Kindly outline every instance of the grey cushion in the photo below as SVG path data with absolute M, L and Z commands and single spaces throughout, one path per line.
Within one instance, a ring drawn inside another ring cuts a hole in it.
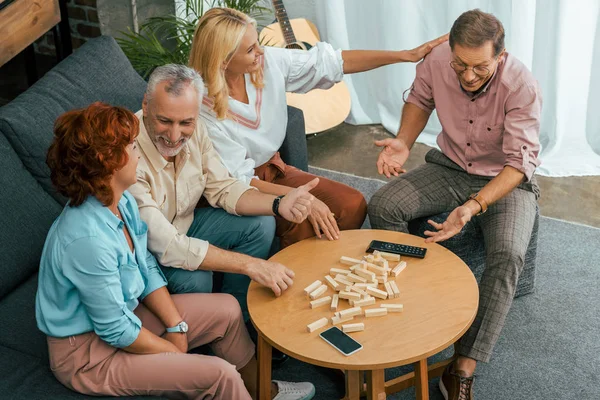
M 0 300 L 10 291 L 31 276 L 38 269 L 40 257 L 47 233 L 54 220 L 62 210 L 61 206 L 44 191 L 28 172 L 4 136 L 0 133 L 0 199 L 2 210 L 0 214 L 0 241 L 1 245 L 0 258 Z
M 30 88 L 11 102 L 0 109 L 0 129 L 6 136 L 26 167 L 47 192 L 52 194 L 57 200 L 64 202 L 63 198 L 57 195 L 52 186 L 49 177 L 49 170 L 45 162 L 47 150 L 51 141 L 55 119 L 61 114 L 72 109 L 85 107 L 95 101 L 101 101 L 114 105 L 124 106 L 133 111 L 140 110 L 146 83 L 136 72 L 113 38 L 104 36 L 89 41 L 74 53 L 56 66 Z
M 49 368 L 47 360 L 41 360 L 0 345 L 0 398 L 8 400 L 59 400 L 82 399 L 86 398 L 91 399 L 101 399 L 105 400 L 114 399 L 114 397 L 95 397 L 82 395 L 72 391 L 58 382 L 51 372 Z M 151 397 L 138 396 L 134 397 L 128 397 L 128 399 L 162 399 L 158 397 Z
M 470 268 L 479 282 L 485 267 L 485 247 L 480 227 L 477 219 L 473 219 L 464 227 L 460 233 L 440 244 L 459 256 Z M 520 276 L 515 297 L 525 295 L 533 292 L 535 285 L 535 268 L 537 252 L 537 243 L 539 224 L 539 208 L 536 213 L 532 234 L 525 257 L 525 266 Z M 443 213 L 430 217 L 415 219 L 409 223 L 409 231 L 413 234 L 425 237 L 424 231 L 433 229 L 426 220 L 431 219 L 436 222 L 441 223 L 446 220 L 449 213 Z
M 306 172 L 308 171 L 308 164 L 307 145 L 304 118 L 302 110 L 289 106 L 288 107 L 288 121 L 286 133 L 286 137 L 279 151 L 282 159 L 287 164 L 293 166 Z

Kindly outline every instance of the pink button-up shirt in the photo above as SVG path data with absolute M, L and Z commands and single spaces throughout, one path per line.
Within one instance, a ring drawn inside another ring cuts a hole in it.
M 523 63 L 507 52 L 500 62 L 494 75 L 486 84 L 483 90 L 474 96 L 463 90 L 456 74 L 449 64 L 453 58 L 448 42 L 434 48 L 416 68 L 416 76 L 409 96 L 406 101 L 415 105 L 429 113 L 436 109 L 443 129 L 437 139 L 437 143 L 444 154 L 470 174 L 486 176 L 497 176 L 505 166 L 510 166 L 524 173 L 529 181 L 540 162 L 537 157 L 540 149 L 539 137 L 542 97 L 537 81 Z

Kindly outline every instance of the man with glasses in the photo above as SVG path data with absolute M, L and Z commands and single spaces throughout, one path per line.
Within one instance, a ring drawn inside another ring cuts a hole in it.
M 457 344 L 458 359 L 445 370 L 439 384 L 445 399 L 473 399 L 473 374 L 478 361 L 488 362 L 506 319 L 524 263 L 524 258 L 533 228 L 539 190 L 533 174 L 539 163 L 539 130 L 542 101 L 537 81 L 522 63 L 504 49 L 504 30 L 500 20 L 477 9 L 464 13 L 455 21 L 450 32 L 449 44 L 437 46 L 417 67 L 416 77 L 403 110 L 400 128 L 396 138 L 377 141 L 376 145 L 384 147 L 377 161 L 378 172 L 388 177 L 398 177 L 379 190 L 372 198 L 368 210 L 371 223 L 374 228 L 407 232 L 409 220 L 450 211 L 446 221 L 441 224 L 429 221 L 433 229 L 426 232 L 428 242 L 439 242 L 454 236 L 474 217 L 480 220 L 486 249 L 486 267 L 480 283 L 479 310 L 472 326 Z M 440 150 L 431 150 L 426 156 L 426 164 L 406 173 L 403 167 L 411 149 L 435 108 L 443 129 L 436 140 Z

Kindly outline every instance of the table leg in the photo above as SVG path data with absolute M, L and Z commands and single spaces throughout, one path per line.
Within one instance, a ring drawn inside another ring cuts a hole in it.
M 417 400 L 429 400 L 429 390 L 428 371 L 427 358 L 414 363 L 415 380 L 416 396 Z
M 259 333 L 257 343 L 258 379 L 258 398 L 261 400 L 271 400 L 271 375 L 272 347 Z
M 360 371 L 352 370 L 345 371 L 346 393 L 345 397 L 341 400 L 360 400 L 360 389 L 362 385 L 362 381 L 360 379 L 361 375 Z
M 382 368 L 381 370 L 374 370 L 366 372 L 367 384 L 367 400 L 386 400 L 385 381 L 385 372 Z

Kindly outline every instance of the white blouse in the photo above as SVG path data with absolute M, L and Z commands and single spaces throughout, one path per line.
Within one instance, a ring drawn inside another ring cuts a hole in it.
M 308 51 L 268 47 L 264 47 L 264 54 L 259 61 L 263 63 L 264 77 L 264 88 L 256 89 L 251 82 L 249 74 L 244 75 L 249 104 L 243 103 L 229 97 L 229 111 L 234 116 L 219 121 L 212 109 L 212 98 L 204 97 L 200 113 L 214 146 L 231 175 L 247 184 L 254 178 L 254 169 L 268 161 L 280 148 L 285 138 L 287 123 L 287 113 L 286 92 L 305 93 L 315 88 L 327 89 L 343 79 L 343 61 L 340 50 L 334 50 L 330 44 L 320 42 Z

